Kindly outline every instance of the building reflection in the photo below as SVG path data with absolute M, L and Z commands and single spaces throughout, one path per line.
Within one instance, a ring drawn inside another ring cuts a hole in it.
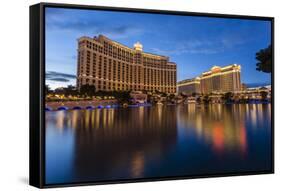
M 63 129 L 65 120 L 64 114 L 65 116 L 65 112 L 58 112 L 56 116 L 56 127 L 59 129 Z
M 189 105 L 180 107 L 177 111 L 178 121 L 178 125 L 185 128 L 192 128 L 196 133 L 196 135 L 201 142 L 205 142 L 205 144 L 211 144 L 216 154 L 220 154 L 218 153 L 234 150 L 239 152 L 242 154 L 247 154 L 247 150 L 248 138 L 247 134 L 246 125 L 247 121 L 250 121 L 252 129 L 253 128 L 257 127 L 257 123 L 264 121 L 264 115 L 268 115 L 271 117 L 269 113 L 265 114 L 271 109 L 265 108 L 269 106 L 260 104 L 258 105 L 253 104 L 251 105 L 240 104 L 228 106 L 219 104 L 215 104 L 207 106 L 198 106 L 194 104 L 189 104 Z
M 139 108 L 115 109 L 84 110 L 76 111 L 69 111 L 64 118 L 70 118 L 71 126 L 75 131 L 75 161 L 74 169 L 78 177 L 82 180 L 89 178 L 103 179 L 106 175 L 111 174 L 115 179 L 119 178 L 134 177 L 132 178 L 144 177 L 146 161 L 159 160 L 174 147 L 177 141 L 177 134 L 176 113 L 170 110 L 166 110 L 161 107 L 145 108 L 147 107 L 137 107 Z
M 143 175 L 145 163 L 144 153 L 143 151 L 141 152 L 136 152 L 133 156 L 131 162 L 131 174 L 133 178 L 142 177 Z
M 192 104 L 187 105 L 144 107 L 130 108 L 82 110 L 75 110 L 52 112 L 47 112 L 46 119 L 47 136 L 52 139 L 53 159 L 60 158 L 68 158 L 64 161 L 71 161 L 72 166 L 68 169 L 71 173 L 68 178 L 69 181 L 92 181 L 129 178 L 141 178 L 150 176 L 175 175 L 186 175 L 183 173 L 193 173 L 224 172 L 235 168 L 251 168 L 253 164 L 262 169 L 271 164 L 267 153 L 270 152 L 270 138 L 271 108 L 270 104 L 237 104 L 227 105 L 213 104 L 208 106 Z M 73 154 L 62 156 L 61 150 L 69 150 Z M 211 166 L 219 161 L 221 169 Z M 62 144 L 68 137 L 71 142 Z M 54 139 L 54 135 L 58 136 L 58 139 Z M 201 168 L 204 163 L 205 167 Z

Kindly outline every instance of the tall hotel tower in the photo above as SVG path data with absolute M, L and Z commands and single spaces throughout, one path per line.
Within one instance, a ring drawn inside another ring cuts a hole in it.
M 77 78 L 77 85 L 78 89 L 84 84 L 94 85 L 97 91 L 101 90 L 104 91 L 119 91 L 138 90 L 157 91 L 168 93 L 176 93 L 176 64 L 172 62 L 169 62 L 169 57 L 143 52 L 142 45 L 138 42 L 135 44 L 133 49 L 114 41 L 113 41 L 102 35 L 93 38 L 85 37 L 78 38 L 78 55 Z

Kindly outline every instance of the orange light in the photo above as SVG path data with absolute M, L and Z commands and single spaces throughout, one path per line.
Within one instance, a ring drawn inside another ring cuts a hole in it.
M 212 133 L 213 137 L 212 135 L 214 147 L 215 150 L 221 152 L 224 148 L 224 133 L 223 128 L 224 128 L 222 124 L 220 123 L 216 123 L 213 129 Z

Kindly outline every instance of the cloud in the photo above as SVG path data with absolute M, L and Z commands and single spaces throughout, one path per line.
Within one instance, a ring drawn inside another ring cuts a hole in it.
M 63 82 L 68 82 L 71 80 L 64 78 L 49 78 L 48 80 L 52 81 Z
M 165 49 L 167 50 L 156 48 L 152 48 L 152 51 L 158 54 L 174 55 L 189 54 L 214 54 L 219 53 L 224 51 L 224 46 L 222 46 L 218 43 L 213 42 L 209 41 L 191 40 L 192 41 L 183 42 L 179 44 L 176 44 L 173 49 Z M 172 47 L 174 46 L 170 46 L 168 47 Z
M 47 18 L 47 29 L 50 30 L 64 30 L 62 31 L 69 30 L 77 31 L 90 30 L 95 28 L 98 26 L 102 26 L 100 22 L 93 20 L 79 20 L 75 19 L 75 20 L 69 18 L 69 19 L 66 18 L 62 20 L 53 19 L 49 18 L 48 20 Z
M 117 38 L 115 39 L 126 38 L 137 34 L 141 34 L 143 32 L 142 29 L 134 25 L 120 23 L 104 22 L 100 21 L 102 20 L 96 20 L 90 17 L 91 18 L 72 18 L 67 14 L 63 14 L 55 12 L 48 15 L 46 21 L 46 29 L 49 31 L 59 31 L 76 33 L 81 34 L 97 34 L 95 35 L 101 34 L 105 35 L 111 38 Z M 62 15 L 57 15 L 57 14 L 61 14 Z
M 68 85 L 75 85 L 76 81 L 76 75 L 70 74 L 59 72 L 51 71 L 47 71 L 45 75 L 46 79 L 46 84 L 48 84 L 52 90 L 53 89 L 60 87 L 66 87 Z
M 65 55 L 61 54 L 59 57 L 56 53 L 55 55 L 48 55 L 46 59 L 48 65 L 48 63 L 60 63 L 69 64 L 73 64 L 74 61 L 77 61 L 77 55 Z
M 179 43 L 170 43 L 170 44 L 166 42 L 168 45 L 164 47 L 172 47 L 174 48 L 167 49 L 151 48 L 151 50 L 157 54 L 171 55 L 192 54 L 206 54 L 204 55 L 215 54 L 220 53 L 237 46 L 243 44 L 247 42 L 246 40 L 239 37 L 235 37 L 226 36 L 219 38 L 210 40 L 192 39 L 191 40 L 183 41 Z
M 69 81 L 69 79 L 76 79 L 76 75 L 63 73 L 52 71 L 47 71 L 45 77 L 46 75 L 46 79 L 48 80 L 61 81 L 63 80 L 61 79 L 64 79 Z
M 232 36 L 230 37 L 224 37 L 221 39 L 221 43 L 224 47 L 229 48 L 230 48 L 234 47 L 238 45 L 241 45 L 251 40 L 248 36 L 246 41 L 246 39 L 241 37 L 242 36 Z

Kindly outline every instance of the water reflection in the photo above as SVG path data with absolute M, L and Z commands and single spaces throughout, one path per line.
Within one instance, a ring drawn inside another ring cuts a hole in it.
M 222 105 L 198 106 L 194 105 L 189 105 L 186 107 L 179 107 L 177 111 L 178 120 L 179 124 L 179 128 L 190 128 L 196 132 L 196 136 L 200 138 L 206 144 L 211 145 L 213 150 L 218 154 L 227 150 L 235 150 L 238 152 L 244 153 L 247 146 L 247 134 L 245 124 L 245 110 L 243 105 L 224 106 Z M 254 122 L 253 125 L 257 125 Z M 185 115 L 182 114 L 185 113 Z M 188 133 L 188 131 L 185 132 Z
M 46 168 L 47 174 L 46 179 L 48 183 L 76 182 L 150 177 L 192 175 L 210 173 L 231 172 L 270 169 L 271 165 L 271 133 L 270 129 L 271 120 L 270 105 L 254 104 L 221 105 L 199 106 L 191 105 L 129 108 L 61 111 L 46 113 L 46 154 L 47 164 Z M 63 162 L 63 167 L 57 168 L 57 157 Z

